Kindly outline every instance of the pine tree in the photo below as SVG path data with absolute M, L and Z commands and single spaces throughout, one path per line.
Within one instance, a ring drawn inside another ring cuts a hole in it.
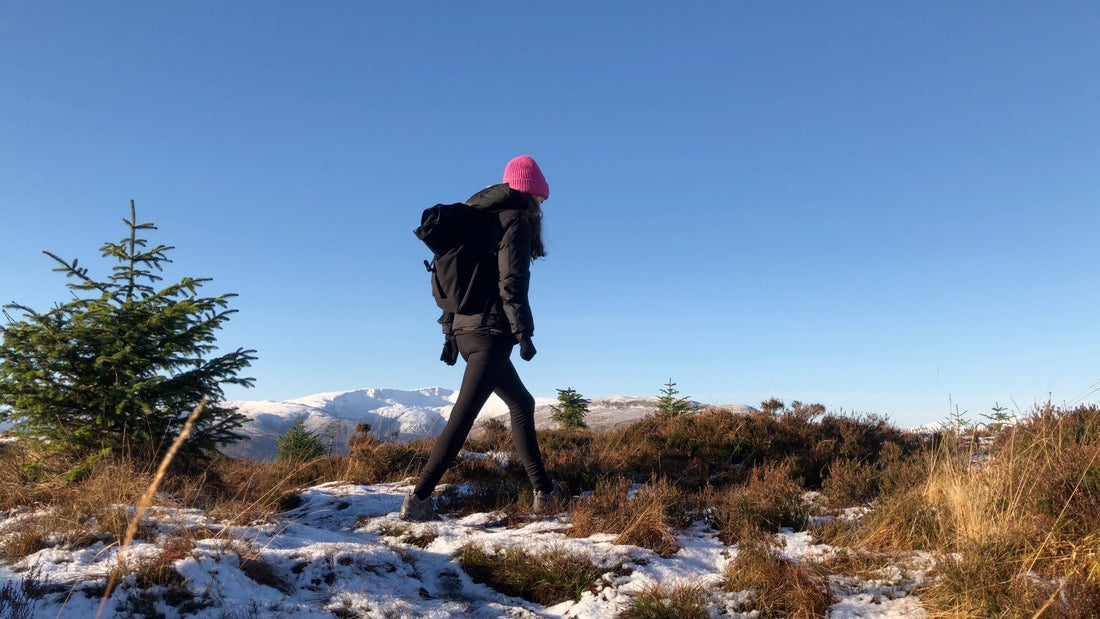
M 284 435 L 278 437 L 277 461 L 298 462 L 314 459 L 326 455 L 326 449 L 321 439 L 315 434 L 305 428 L 304 420 L 299 418 L 290 426 Z
M 658 401 L 657 411 L 658 415 L 668 417 L 673 417 L 681 415 L 692 410 L 693 406 L 688 397 L 678 397 L 679 391 L 675 388 L 676 384 L 670 378 L 664 389 L 660 390 L 661 395 L 657 397 Z
M 994 434 L 999 434 L 1012 420 L 1012 416 L 1004 411 L 1008 411 L 1008 407 L 1001 407 L 997 401 L 992 409 L 992 414 L 981 415 L 990 421 L 989 426 L 992 430 Z
M 588 407 L 590 400 L 584 398 L 577 392 L 571 388 L 558 389 L 558 406 L 551 406 L 553 420 L 558 422 L 564 427 L 586 428 L 587 426 L 584 420 L 588 412 Z
M 43 313 L 15 303 L 4 306 L 3 348 L 0 352 L 0 420 L 12 422 L 19 433 L 48 440 L 53 445 L 84 453 L 105 450 L 155 460 L 177 437 L 187 416 L 204 398 L 208 400 L 183 446 L 184 455 L 206 455 L 223 445 L 244 437 L 236 431 L 246 419 L 234 409 L 222 405 L 224 384 L 251 386 L 254 379 L 236 376 L 255 359 L 255 351 L 242 349 L 211 357 L 217 348 L 215 334 L 236 310 L 226 309 L 232 294 L 201 298 L 197 290 L 210 279 L 185 278 L 163 288 L 154 288 L 172 246 L 159 245 L 150 249 L 138 232 L 157 228 L 151 223 L 137 223 L 133 200 L 130 219 L 124 219 L 130 235 L 118 242 L 103 244 L 101 254 L 118 262 L 106 281 L 94 280 L 75 258 L 70 264 L 49 251 L 43 252 L 61 265 L 53 269 L 74 280 L 66 284 L 74 298 Z M 17 321 L 9 311 L 23 314 Z

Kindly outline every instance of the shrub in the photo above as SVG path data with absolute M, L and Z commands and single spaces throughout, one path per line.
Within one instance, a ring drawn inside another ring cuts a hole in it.
M 35 616 L 36 598 L 46 593 L 50 588 L 49 583 L 45 581 L 39 581 L 39 572 L 38 568 L 32 568 L 28 573 L 24 574 L 18 583 L 14 580 L 7 581 L 0 589 L 0 616 L 9 619 L 31 619 Z
M 913 458 L 923 447 L 920 439 L 895 428 L 884 419 L 871 416 L 851 417 L 827 414 L 819 420 L 813 420 L 823 407 L 798 404 L 797 408 L 782 414 L 762 413 L 736 414 L 721 408 L 710 408 L 691 415 L 650 417 L 623 429 L 600 435 L 596 447 L 596 467 L 605 474 L 624 475 L 641 480 L 662 476 L 672 479 L 685 490 L 692 491 L 706 487 L 743 483 L 754 467 L 789 462 L 792 475 L 800 479 L 807 489 L 819 489 L 829 465 L 838 460 L 857 461 L 884 471 L 890 466 Z
M 505 452 L 513 449 L 511 433 L 509 427 L 501 418 L 493 417 L 475 425 L 466 444 L 469 450 L 485 453 L 490 452 Z
M 748 458 L 751 458 L 750 422 L 743 415 L 735 415 L 726 410 L 713 408 L 695 414 L 672 417 L 650 417 L 625 428 L 600 435 L 597 456 L 597 468 L 608 474 L 628 477 L 641 481 L 663 476 L 675 480 L 678 485 L 688 491 L 700 488 L 715 478 L 725 483 L 743 479 Z
M 805 527 L 810 508 L 802 498 L 803 488 L 791 478 L 789 465 L 764 466 L 757 470 L 746 485 L 707 493 L 706 500 L 710 508 L 707 522 L 717 529 L 719 538 L 725 543 L 731 545 L 756 532 L 775 533 L 784 527 L 800 530 Z
M 184 455 L 209 455 L 219 446 L 243 438 L 237 431 L 245 416 L 221 405 L 223 384 L 251 386 L 253 380 L 236 376 L 254 360 L 253 351 L 241 349 L 215 357 L 209 355 L 217 349 L 215 334 L 235 311 L 226 309 L 232 294 L 201 298 L 197 291 L 207 280 L 188 277 L 166 287 L 153 287 L 172 247 L 160 245 L 148 250 L 138 231 L 156 228 L 150 223 L 137 223 L 133 200 L 127 238 L 102 246 L 102 256 L 120 262 L 106 282 L 94 279 L 74 260 L 70 263 L 49 252 L 44 252 L 61 266 L 54 269 L 75 280 L 67 285 L 75 298 L 42 313 L 18 304 L 4 306 L 10 323 L 1 327 L 3 346 L 0 350 L 0 420 L 11 421 L 21 433 L 44 438 L 58 448 L 91 453 L 107 448 L 154 462 L 179 434 L 188 413 L 208 399 L 183 446 Z M 15 321 L 6 310 L 20 311 L 24 319 Z
M 606 472 L 605 466 L 601 463 L 598 451 L 604 435 L 585 428 L 563 428 L 538 432 L 538 442 L 546 468 L 576 495 L 583 489 L 592 489 Z
M 879 494 L 878 483 L 880 477 L 879 472 L 873 467 L 861 462 L 844 459 L 832 461 L 827 470 L 827 476 L 822 485 L 822 491 L 831 506 L 842 507 L 862 505 L 870 503 Z

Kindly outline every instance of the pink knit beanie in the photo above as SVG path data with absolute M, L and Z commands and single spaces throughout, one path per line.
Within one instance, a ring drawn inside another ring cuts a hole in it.
M 549 187 L 544 176 L 536 162 L 530 156 L 520 155 L 507 163 L 502 180 L 513 189 L 539 196 L 545 199 L 549 198 Z

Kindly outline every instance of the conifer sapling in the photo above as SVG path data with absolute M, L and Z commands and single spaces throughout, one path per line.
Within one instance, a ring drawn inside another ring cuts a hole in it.
M 678 416 L 690 411 L 694 408 L 688 397 L 678 397 L 679 392 L 676 388 L 676 384 L 670 378 L 664 389 L 661 389 L 658 399 L 657 413 L 661 416 L 672 417 Z
M 163 288 L 155 287 L 171 246 L 160 245 L 150 248 L 138 232 L 156 229 L 152 223 L 137 223 L 135 206 L 131 200 L 131 218 L 123 220 L 130 234 L 119 242 L 103 244 L 101 255 L 118 261 L 107 280 L 94 279 L 75 259 L 70 263 L 47 251 L 43 253 L 61 265 L 53 269 L 72 280 L 67 285 L 73 298 L 42 313 L 16 303 L 3 306 L 7 324 L 0 326 L 3 342 L 0 352 L 0 420 L 12 422 L 19 433 L 48 440 L 54 446 L 86 453 L 109 449 L 119 454 L 155 459 L 173 442 L 191 411 L 206 397 L 208 401 L 182 447 L 184 455 L 207 455 L 221 445 L 244 438 L 237 430 L 246 418 L 224 404 L 223 384 L 251 386 L 254 379 L 236 376 L 255 359 L 254 350 L 238 349 L 218 356 L 215 334 L 236 310 L 226 309 L 232 294 L 203 298 L 197 290 L 210 279 L 186 277 Z
M 300 462 L 314 459 L 325 455 L 327 451 L 320 437 L 306 429 L 302 418 L 297 418 L 283 435 L 278 438 L 277 461 L 294 462 Z
M 584 398 L 572 388 L 558 389 L 558 406 L 551 406 L 553 420 L 559 422 L 563 428 L 574 427 L 583 428 L 587 427 L 585 420 L 590 400 Z

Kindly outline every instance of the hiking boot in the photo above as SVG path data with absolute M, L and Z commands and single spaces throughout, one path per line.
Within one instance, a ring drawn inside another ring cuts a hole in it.
M 553 482 L 553 488 L 552 492 L 547 492 L 536 490 L 534 496 L 532 507 L 532 512 L 538 514 L 544 514 L 559 513 L 565 510 L 572 499 L 557 482 Z
M 431 497 L 424 499 L 419 499 L 412 492 L 404 498 L 400 513 L 400 518 L 406 521 L 421 522 L 434 520 L 438 520 L 439 518 L 434 510 Z

